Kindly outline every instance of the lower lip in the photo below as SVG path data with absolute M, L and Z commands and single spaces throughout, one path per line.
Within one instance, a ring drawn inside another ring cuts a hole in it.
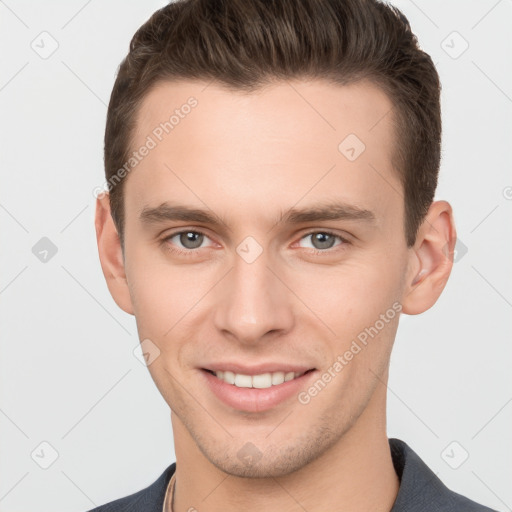
M 268 410 L 276 406 L 280 403 L 299 393 L 316 372 L 315 370 L 306 373 L 299 377 L 268 388 L 261 389 L 257 388 L 244 388 L 229 384 L 205 370 L 201 370 L 212 392 L 222 401 L 229 406 L 240 411 L 253 412 L 260 412 Z

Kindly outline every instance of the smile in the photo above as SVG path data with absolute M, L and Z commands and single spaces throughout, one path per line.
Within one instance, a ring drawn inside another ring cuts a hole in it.
M 288 372 L 280 371 L 269 373 L 264 373 L 256 375 L 248 375 L 236 373 L 229 371 L 216 371 L 206 370 L 224 382 L 241 388 L 251 388 L 264 389 L 279 385 L 294 379 L 298 378 L 312 370 L 308 370 L 307 372 Z

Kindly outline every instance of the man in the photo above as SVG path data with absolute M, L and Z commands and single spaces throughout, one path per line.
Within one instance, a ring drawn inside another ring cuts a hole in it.
M 449 490 L 406 443 L 386 436 L 386 387 L 390 355 L 401 313 L 413 315 L 427 311 L 438 299 L 450 275 L 456 236 L 451 206 L 445 201 L 434 201 L 440 158 L 441 128 L 439 77 L 429 56 L 421 51 L 405 17 L 396 9 L 375 1 L 351 0 L 182 0 L 160 9 L 136 33 L 121 67 L 110 99 L 105 138 L 105 163 L 108 192 L 97 199 L 96 228 L 101 264 L 110 292 L 121 309 L 134 315 L 151 376 L 171 409 L 176 459 L 150 487 L 94 510 L 101 511 L 369 511 L 485 511 L 491 510 Z

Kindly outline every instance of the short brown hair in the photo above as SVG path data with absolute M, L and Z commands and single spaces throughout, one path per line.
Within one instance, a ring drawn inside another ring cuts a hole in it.
M 117 171 L 128 161 L 139 106 L 152 87 L 164 80 L 182 79 L 215 81 L 229 89 L 250 92 L 273 81 L 297 78 L 324 79 L 340 86 L 367 79 L 381 88 L 392 101 L 395 141 L 392 163 L 399 175 L 403 188 L 405 212 L 404 228 L 407 245 L 413 246 L 419 226 L 423 220 L 434 197 L 440 162 L 441 140 L 440 84 L 438 75 L 430 56 L 421 50 L 405 16 L 396 8 L 374 0 L 178 0 L 158 10 L 137 31 L 131 41 L 128 54 L 122 62 L 111 94 L 107 116 L 104 153 L 106 181 L 110 184 Z M 112 216 L 122 243 L 124 227 L 123 180 L 109 190 Z

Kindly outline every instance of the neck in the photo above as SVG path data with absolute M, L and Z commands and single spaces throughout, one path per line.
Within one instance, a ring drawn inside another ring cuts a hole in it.
M 303 510 L 311 512 L 328 510 L 390 512 L 399 489 L 399 480 L 394 469 L 387 436 L 385 410 L 386 403 L 385 386 L 378 386 L 368 406 L 351 428 L 330 448 L 319 457 L 299 470 L 284 476 L 264 478 L 245 478 L 229 475 L 217 468 L 204 456 L 180 419 L 173 414 L 172 419 L 176 451 L 176 483 L 174 501 L 174 512 L 193 510 L 213 512 L 238 512 L 242 509 L 246 512 L 265 510 L 269 512 L 288 512 Z

